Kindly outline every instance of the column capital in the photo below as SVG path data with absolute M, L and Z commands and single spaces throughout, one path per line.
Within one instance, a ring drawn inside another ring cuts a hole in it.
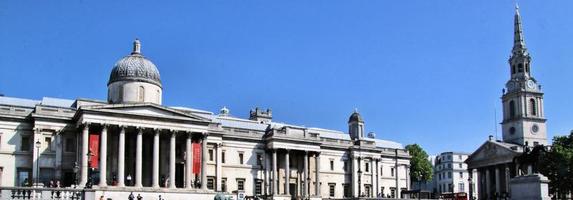
M 138 133 L 144 132 L 142 131 L 146 128 L 144 127 L 139 126 L 135 128 L 138 130 Z
M 106 123 L 102 123 L 100 124 L 102 127 L 102 129 L 107 129 L 110 125 Z
M 119 127 L 117 128 L 124 129 L 128 126 L 121 124 L 117 125 Z

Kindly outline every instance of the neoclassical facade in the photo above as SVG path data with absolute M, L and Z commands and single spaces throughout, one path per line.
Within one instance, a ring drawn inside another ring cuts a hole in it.
M 248 119 L 236 117 L 225 106 L 217 113 L 191 108 L 166 106 L 162 105 L 162 86 L 158 68 L 141 53 L 141 42 L 135 40 L 132 53 L 117 61 L 108 80 L 108 100 L 44 98 L 40 100 L 0 97 L 0 155 L 1 183 L 3 187 L 28 185 L 34 183 L 46 184 L 50 181 L 60 181 L 63 186 L 70 187 L 76 183 L 81 187 L 92 182 L 97 196 L 125 199 L 130 192 L 136 192 L 144 197 L 155 198 L 160 194 L 169 199 L 212 199 L 216 191 L 231 195 L 242 190 L 247 196 L 266 196 L 273 199 L 289 199 L 299 197 L 314 199 L 366 196 L 400 197 L 400 191 L 409 189 L 409 154 L 399 143 L 375 138 L 373 133 L 365 134 L 365 122 L 357 111 L 353 112 L 348 121 L 348 132 L 292 125 L 272 121 L 272 110 L 258 108 L 251 110 Z

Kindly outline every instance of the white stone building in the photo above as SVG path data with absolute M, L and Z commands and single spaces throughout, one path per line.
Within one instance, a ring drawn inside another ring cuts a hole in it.
M 51 180 L 61 181 L 62 186 L 70 186 L 76 182 L 76 173 L 80 188 L 89 183 L 94 183 L 95 196 L 116 199 L 126 199 L 129 192 L 135 192 L 146 198 L 156 199 L 159 193 L 168 199 L 212 199 L 216 192 L 232 193 L 237 190 L 244 191 L 246 195 L 266 195 L 274 199 L 289 199 L 302 196 L 313 199 L 333 197 L 335 198 L 378 195 L 399 197 L 399 191 L 409 189 L 409 154 L 400 143 L 378 139 L 365 134 L 365 122 L 356 110 L 348 120 L 349 132 L 299 126 L 272 121 L 272 110 L 255 109 L 250 111 L 249 119 L 234 117 L 226 107 L 215 113 L 191 108 L 162 106 L 162 87 L 159 71 L 153 63 L 142 55 L 140 42 L 136 40 L 131 54 L 118 61 L 113 68 L 109 79 L 107 100 L 44 98 L 40 100 L 0 97 L 0 180 L 3 187 L 21 186 L 36 182 L 45 184 Z
M 469 194 L 470 188 L 475 187 L 474 182 L 470 183 L 469 180 L 470 177 L 476 178 L 478 173 L 469 174 L 467 168 L 467 164 L 463 162 L 468 158 L 469 154 L 465 153 L 457 152 L 444 152 L 435 157 L 434 162 L 434 190 L 437 194 L 450 193 L 464 193 Z

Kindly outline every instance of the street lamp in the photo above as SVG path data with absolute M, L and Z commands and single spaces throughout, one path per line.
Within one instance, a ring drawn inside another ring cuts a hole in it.
M 73 170 L 74 174 L 74 188 L 76 188 L 78 183 L 77 174 L 79 171 L 79 167 L 77 162 L 74 162 Z
M 40 151 L 41 143 L 39 140 L 35 142 L 35 146 L 37 150 L 36 154 L 37 158 L 36 165 L 36 186 L 38 185 L 39 181 L 39 167 L 40 153 L 39 155 Z

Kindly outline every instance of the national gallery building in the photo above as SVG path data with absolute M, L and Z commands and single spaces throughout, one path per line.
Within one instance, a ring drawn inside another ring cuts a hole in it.
M 136 39 L 132 52 L 115 63 L 108 82 L 108 100 L 44 98 L 37 100 L 0 96 L 0 183 L 2 187 L 39 186 L 82 187 L 91 186 L 93 195 L 90 199 L 100 198 L 125 199 L 132 192 L 146 199 L 157 199 L 158 194 L 167 199 L 212 199 L 218 192 L 226 194 L 243 193 L 247 196 L 263 196 L 272 199 L 304 198 L 309 199 L 381 196 L 399 198 L 402 190 L 409 190 L 409 154 L 400 143 L 375 138 L 374 133 L 365 133 L 365 121 L 356 110 L 349 117 L 347 131 L 330 130 L 273 122 L 273 112 L 269 109 L 252 109 L 248 119 L 234 117 L 225 106 L 217 113 L 191 108 L 162 106 L 162 84 L 157 67 L 141 53 L 141 43 Z

